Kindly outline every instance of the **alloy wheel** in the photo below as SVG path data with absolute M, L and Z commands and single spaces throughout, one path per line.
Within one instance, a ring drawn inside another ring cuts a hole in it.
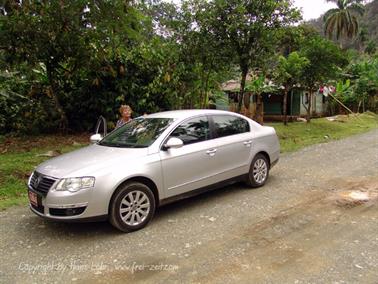
M 120 204 L 119 213 L 120 211 L 120 216 L 124 223 L 130 226 L 137 226 L 143 222 L 148 216 L 151 207 L 149 199 L 143 191 L 135 190 L 128 193 L 122 200 Z

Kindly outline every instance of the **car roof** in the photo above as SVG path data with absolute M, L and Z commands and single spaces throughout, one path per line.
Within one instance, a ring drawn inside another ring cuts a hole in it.
M 224 114 L 241 116 L 239 114 L 227 111 L 220 110 L 204 109 L 188 109 L 186 110 L 178 110 L 155 113 L 148 115 L 145 117 L 152 118 L 172 118 L 177 119 L 177 118 L 181 119 L 193 116 L 200 115 L 208 115 L 213 114 L 211 115 L 220 114 Z

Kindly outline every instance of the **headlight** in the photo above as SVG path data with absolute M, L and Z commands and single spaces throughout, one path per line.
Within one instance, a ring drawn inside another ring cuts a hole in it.
M 55 188 L 56 191 L 66 191 L 75 192 L 82 189 L 86 188 L 90 188 L 94 186 L 95 182 L 95 178 L 93 177 L 79 177 L 77 178 L 69 178 L 61 179 L 58 183 Z

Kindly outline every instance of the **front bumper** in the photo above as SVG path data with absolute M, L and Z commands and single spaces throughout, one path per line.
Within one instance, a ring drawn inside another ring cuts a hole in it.
M 29 186 L 28 187 L 28 191 L 32 192 L 37 195 L 37 204 L 30 203 L 29 205 L 32 212 L 41 217 L 54 220 L 69 221 L 83 220 L 88 219 L 88 220 L 97 218 L 102 219 L 106 219 L 107 211 L 105 208 L 101 208 L 101 206 L 96 206 L 96 202 L 93 202 L 93 194 L 94 188 L 84 189 L 74 193 L 66 191 L 59 191 L 49 190 L 46 195 L 42 194 Z
M 45 219 L 63 222 L 91 222 L 104 221 L 108 219 L 108 214 L 95 216 L 89 217 L 85 217 L 81 215 L 76 218 L 69 217 L 61 218 L 63 217 L 52 216 L 48 214 L 42 214 L 38 211 L 30 204 L 29 203 L 29 207 L 31 211 L 40 217 Z

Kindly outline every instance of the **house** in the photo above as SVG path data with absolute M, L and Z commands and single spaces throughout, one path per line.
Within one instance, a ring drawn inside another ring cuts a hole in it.
M 299 117 L 303 117 L 307 115 L 307 110 L 309 103 L 310 96 L 308 91 L 298 88 L 296 88 L 290 92 L 289 92 L 287 100 L 287 115 L 292 118 Z M 281 120 L 281 116 L 283 115 L 283 95 L 281 92 L 276 94 L 262 94 L 263 101 L 264 107 L 264 117 L 267 119 L 271 118 L 273 120 L 277 119 Z M 318 117 L 325 116 L 327 112 L 328 108 L 328 98 L 321 93 L 317 92 L 312 95 L 311 110 L 312 117 Z
M 256 110 L 260 107 L 262 108 L 265 120 L 274 120 L 281 121 L 283 113 L 283 93 L 282 88 L 275 88 L 278 90 L 274 92 L 266 92 L 261 94 L 261 99 L 251 92 L 246 91 L 245 93 L 250 95 L 250 102 L 249 109 L 245 109 L 244 104 L 242 104 L 241 114 L 242 113 L 252 118 L 256 118 Z M 298 117 L 303 117 L 307 115 L 307 109 L 310 97 L 309 92 L 301 88 L 295 88 L 288 94 L 287 103 L 287 114 L 290 121 Z M 239 100 L 240 82 L 236 80 L 231 80 L 222 84 L 222 90 L 228 102 L 228 110 L 236 112 Z M 328 108 L 328 98 L 320 92 L 317 92 L 312 96 L 311 111 L 313 117 L 325 116 Z M 217 109 L 226 109 L 226 105 L 220 105 L 216 104 Z M 247 77 L 247 82 L 251 80 L 250 77 Z
M 222 84 L 222 90 L 226 99 L 227 102 L 228 100 L 228 110 L 236 112 L 239 100 L 240 86 L 240 82 L 236 80 L 231 80 Z M 243 103 L 242 106 L 241 113 L 242 113 L 252 118 L 255 117 L 256 113 L 256 106 L 257 100 L 256 96 L 251 93 L 252 92 L 244 91 L 245 95 L 250 95 L 250 100 L 249 109 L 247 110 L 246 111 Z M 247 78 L 247 82 L 251 80 L 249 75 Z M 218 110 L 218 105 L 216 102 L 216 104 Z

